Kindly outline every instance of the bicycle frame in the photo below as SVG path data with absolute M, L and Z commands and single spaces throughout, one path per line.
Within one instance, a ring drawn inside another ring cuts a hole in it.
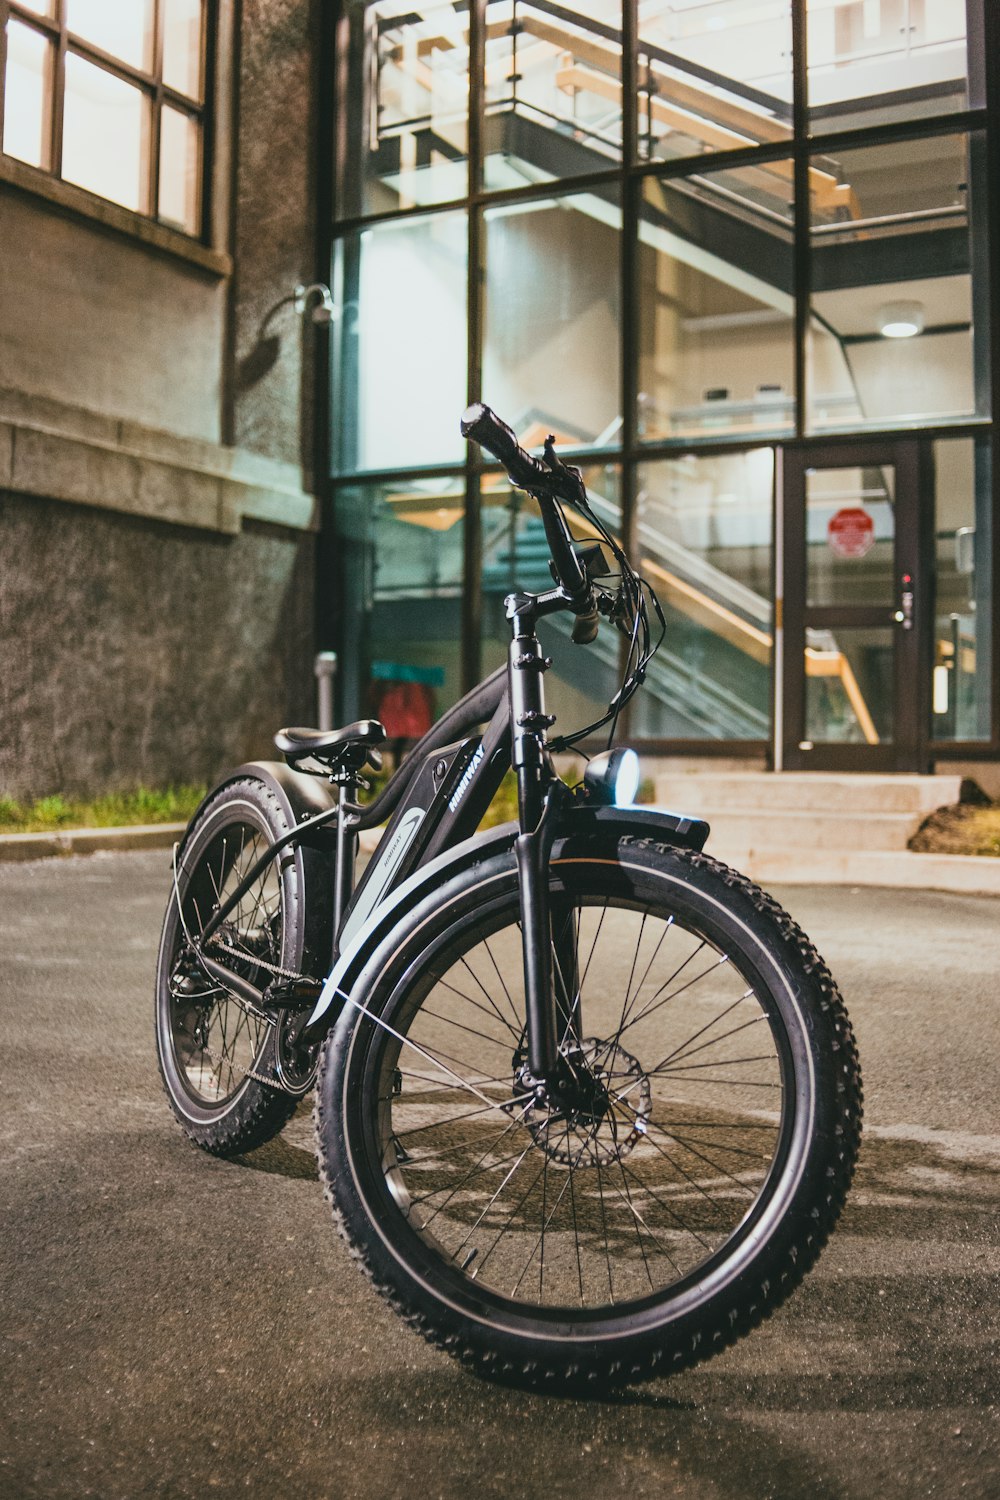
M 329 1029 L 329 983 L 295 991 L 295 984 L 270 984 L 265 991 L 205 952 L 205 946 L 270 863 L 289 847 L 301 844 L 325 850 L 333 859 L 332 979 L 342 954 L 357 945 L 404 883 L 473 836 L 510 766 L 517 776 L 519 819 L 513 845 L 519 877 L 526 1008 L 527 1072 L 541 1088 L 553 1079 L 559 1063 L 560 1044 L 581 1020 L 574 1011 L 573 936 L 557 918 L 553 928 L 547 869 L 556 831 L 575 796 L 556 774 L 546 736 L 555 718 L 545 712 L 543 678 L 552 661 L 544 655 L 536 630 L 538 618 L 566 607 L 566 595 L 558 588 L 542 594 L 512 593 L 504 602 L 512 633 L 507 664 L 461 700 L 421 740 L 378 798 L 366 807 L 349 800 L 358 778 L 349 772 L 329 776 L 340 787 L 337 801 L 323 808 L 312 807 L 286 834 L 272 842 L 206 924 L 194 947 L 207 972 L 259 1012 L 316 1004 L 305 1028 Z M 354 879 L 358 833 L 383 821 L 387 803 L 395 807 L 374 857 L 355 886 Z M 704 822 L 658 813 L 656 823 L 669 822 L 668 838 L 700 849 L 709 830 Z M 307 779 L 302 773 L 274 767 L 296 786 Z M 489 719 L 482 733 L 465 732 Z M 553 984 L 553 950 L 559 984 Z

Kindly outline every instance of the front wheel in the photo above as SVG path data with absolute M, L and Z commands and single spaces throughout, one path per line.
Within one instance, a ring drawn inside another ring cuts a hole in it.
M 778 1306 L 811 1266 L 840 1213 L 860 1138 L 861 1092 L 855 1045 L 840 997 L 819 956 L 787 915 L 750 882 L 708 857 L 641 840 L 594 836 L 557 845 L 551 864 L 557 1002 L 562 1020 L 563 1089 L 542 1099 L 525 1077 L 524 1005 L 516 871 L 512 855 L 500 855 L 455 879 L 435 908 L 420 907 L 369 966 L 324 1051 L 316 1102 L 319 1160 L 339 1223 L 377 1287 L 429 1338 L 485 1372 L 536 1383 L 639 1379 L 683 1368 L 726 1347 Z

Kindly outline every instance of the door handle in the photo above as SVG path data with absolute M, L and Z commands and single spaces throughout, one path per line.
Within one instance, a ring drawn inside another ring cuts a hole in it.
M 902 574 L 901 581 L 900 606 L 894 613 L 894 620 L 901 625 L 904 630 L 911 630 L 913 626 L 914 593 L 912 587 L 912 577 L 908 574 Z

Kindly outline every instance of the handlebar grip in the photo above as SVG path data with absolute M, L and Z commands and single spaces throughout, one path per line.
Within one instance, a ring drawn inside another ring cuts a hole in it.
M 476 442 L 488 449 L 501 463 L 520 449 L 513 430 L 505 423 L 485 404 L 477 402 L 469 406 L 463 414 L 460 425 L 463 436 Z
M 525 451 L 518 443 L 514 431 L 483 403 L 473 403 L 463 414 L 460 425 L 463 436 L 477 443 L 495 457 L 506 469 L 510 477 L 517 486 L 530 489 L 540 487 L 550 490 L 552 483 L 552 474 L 543 463 Z
M 558 502 L 558 496 L 573 503 L 582 487 L 579 472 L 559 465 L 550 467 L 521 448 L 513 431 L 485 403 L 473 403 L 463 414 L 460 424 L 463 436 L 485 448 L 503 465 L 514 484 L 533 493 L 538 500 L 556 574 L 577 617 L 572 639 L 580 644 L 592 641 L 597 634 L 598 618 L 590 579 L 573 549 L 572 538 Z

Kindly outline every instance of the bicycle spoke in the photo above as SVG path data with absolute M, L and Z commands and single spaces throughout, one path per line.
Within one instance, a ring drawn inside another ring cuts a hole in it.
M 500 1041 L 451 1018 L 432 1010 L 425 1006 L 424 1014 L 479 1038 L 489 1044 L 509 1053 L 510 1049 L 509 1043 L 504 1043 Z
M 496 1017 L 499 1022 L 516 1038 L 518 1034 L 517 1030 L 505 1018 L 464 956 L 461 961 L 463 966 L 482 992 L 488 1004 L 489 1009 Z M 481 1010 L 486 1010 L 483 1006 L 469 997 L 465 997 L 469 1003 Z
M 783 1089 L 777 1051 L 740 1046 L 740 1033 L 770 1039 L 769 1019 L 756 995 L 723 952 L 667 914 L 654 924 L 651 909 L 621 910 L 606 900 L 568 908 L 553 920 L 553 983 L 558 1000 L 566 1101 L 557 1106 L 519 1074 L 524 1029 L 503 974 L 522 939 L 513 912 L 502 954 L 491 933 L 477 935 L 473 947 L 437 962 L 433 980 L 388 1056 L 411 1088 L 382 1092 L 400 1148 L 388 1154 L 389 1171 L 405 1185 L 405 1211 L 413 1230 L 438 1242 L 469 1277 L 505 1296 L 541 1307 L 589 1308 L 649 1295 L 684 1277 L 732 1234 L 763 1187 L 778 1139 L 780 1112 L 766 1121 L 748 1117 L 741 1100 Z M 461 1034 L 461 1055 L 447 1050 L 447 1039 Z M 575 1029 L 579 1013 L 588 1035 Z M 498 1109 L 509 1117 L 493 1125 Z
M 517 1011 L 503 978 L 488 941 L 484 941 L 483 946 L 485 947 L 495 972 L 503 990 L 517 1025 L 521 1025 L 521 1019 Z

